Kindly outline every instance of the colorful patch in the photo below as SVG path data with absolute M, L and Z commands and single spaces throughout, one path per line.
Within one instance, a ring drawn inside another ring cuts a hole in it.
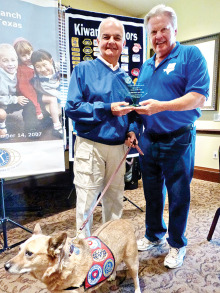
M 72 60 L 72 64 L 76 65 L 80 63 L 80 61 L 78 61 Z
M 126 64 L 122 63 L 121 66 L 121 68 L 127 72 L 129 71 L 128 64 Z
M 141 45 L 138 43 L 134 43 L 134 46 L 136 46 L 140 49 L 142 49 Z
M 106 278 L 107 278 L 113 273 L 114 267 L 114 263 L 112 259 L 107 259 L 105 263 L 104 264 L 103 269 L 103 273 L 105 277 Z
M 98 250 L 94 251 L 93 255 L 92 255 L 94 260 L 98 262 L 100 262 L 106 259 L 107 255 L 107 253 L 105 249 L 96 249 Z
M 122 54 L 129 55 L 129 48 L 125 46 L 122 51 Z
M 71 41 L 72 47 L 79 47 L 79 38 L 73 37 L 72 36 Z
M 140 62 L 140 55 L 138 54 L 133 54 L 132 57 L 132 62 Z
M 134 53 L 138 53 L 140 49 L 139 48 L 138 46 L 133 46 L 132 50 L 133 50 Z
M 98 52 L 93 52 L 93 55 L 96 57 L 100 55 L 100 54 L 99 50 Z
M 84 47 L 83 50 L 84 53 L 87 54 L 91 54 L 93 51 L 91 47 Z
M 72 60 L 79 61 L 80 61 L 80 55 L 79 57 L 77 56 L 72 56 Z
M 83 58 L 84 62 L 85 61 L 93 60 L 92 56 L 90 55 L 85 55 Z
M 86 46 L 88 46 L 92 45 L 92 40 L 90 39 L 84 39 L 82 43 Z
M 112 274 L 114 270 L 115 264 L 114 256 L 110 250 L 101 240 L 96 237 L 88 237 L 90 238 L 86 238 L 91 250 L 91 254 L 93 259 L 93 263 L 87 275 L 85 282 L 85 289 L 91 288 L 92 287 L 106 280 Z
M 138 68 L 134 68 L 131 70 L 131 74 L 134 76 L 138 76 L 140 71 Z
M 90 238 L 86 238 L 90 247 L 90 249 L 94 249 L 92 250 L 99 248 L 101 248 L 101 242 L 98 238 L 88 237 Z
M 97 39 L 93 39 L 93 44 L 94 46 L 98 46 L 98 44 Z
M 72 56 L 80 56 L 80 52 L 72 52 Z
M 124 63 L 129 63 L 129 56 L 127 55 L 121 55 L 121 62 Z
M 80 48 L 76 47 L 78 48 L 71 48 L 71 51 L 78 52 L 80 52 Z
M 93 51 L 95 52 L 99 52 L 99 50 L 100 52 L 99 47 L 93 47 Z
M 137 80 L 137 78 L 134 78 L 133 80 L 134 86 L 136 84 Z M 127 161 L 126 160 L 126 162 L 127 162 Z
M 92 266 L 88 273 L 87 278 L 88 284 L 91 286 L 93 286 L 97 284 L 102 276 L 102 269 L 99 265 L 95 265 L 93 266 Z

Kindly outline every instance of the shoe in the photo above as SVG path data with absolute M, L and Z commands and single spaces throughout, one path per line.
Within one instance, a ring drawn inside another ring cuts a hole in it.
M 165 243 L 165 237 L 162 238 L 158 240 L 153 242 L 150 241 L 145 237 L 137 241 L 138 250 L 141 251 L 145 251 L 157 246 L 159 246 Z
M 138 188 L 138 181 L 134 182 L 136 181 L 131 180 L 130 182 L 125 182 L 125 186 L 124 190 L 133 190 Z
M 175 248 L 170 246 L 169 252 L 167 256 L 165 258 L 164 262 L 164 266 L 172 269 L 173 268 L 177 268 L 181 266 L 182 266 L 183 262 L 186 252 L 186 248 L 185 246 L 181 248 Z
M 53 129 L 52 131 L 52 135 L 56 137 L 61 139 L 62 137 L 63 139 L 63 129 L 61 128 L 57 129 Z

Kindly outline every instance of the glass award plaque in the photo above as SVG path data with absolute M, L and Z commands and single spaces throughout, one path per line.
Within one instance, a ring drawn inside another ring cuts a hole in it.
M 137 107 L 142 106 L 139 104 L 140 98 L 144 96 L 144 85 L 139 83 L 138 84 L 134 84 L 132 80 L 128 75 L 124 80 L 123 78 L 123 83 L 125 87 L 124 86 L 123 92 L 120 93 L 127 98 L 132 101 L 132 105 L 130 101 L 129 107 Z
M 140 105 L 139 103 L 141 96 L 143 96 L 144 91 L 143 89 L 143 85 L 139 84 L 131 84 L 130 86 L 129 84 L 129 89 L 131 97 L 131 98 L 133 102 L 132 106 L 137 107 L 141 106 Z

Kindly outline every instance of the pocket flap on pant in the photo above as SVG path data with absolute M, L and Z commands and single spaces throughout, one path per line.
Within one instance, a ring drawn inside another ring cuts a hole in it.
M 89 160 L 90 156 L 90 151 L 86 150 L 80 150 L 76 152 L 75 157 L 80 159 Z
M 92 174 L 92 155 L 90 151 L 85 150 L 81 150 L 77 152 L 76 153 L 74 160 L 74 170 L 81 173 L 88 174 Z

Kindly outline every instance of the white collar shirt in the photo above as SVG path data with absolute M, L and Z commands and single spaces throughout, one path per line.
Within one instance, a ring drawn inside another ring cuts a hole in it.
M 113 65 L 105 60 L 104 58 L 99 55 L 98 58 L 109 67 L 112 71 L 116 71 L 119 67 L 119 63 L 115 64 L 117 65 L 113 67 Z

